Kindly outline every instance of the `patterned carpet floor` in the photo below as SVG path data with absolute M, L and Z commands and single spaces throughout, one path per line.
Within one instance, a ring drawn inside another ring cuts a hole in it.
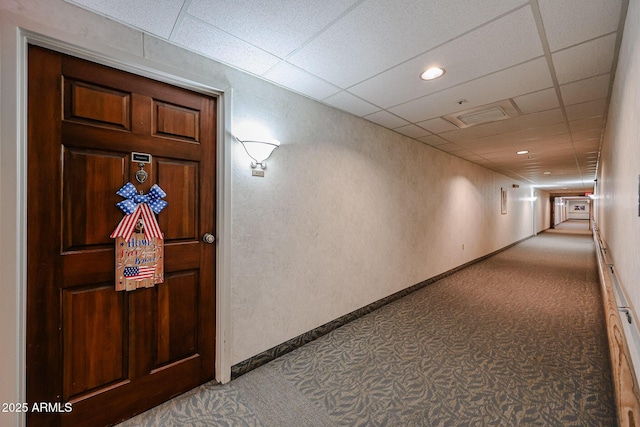
M 240 377 L 225 385 L 209 383 L 121 424 L 122 427 L 149 426 L 556 426 L 617 426 L 605 326 L 598 280 L 594 244 L 584 223 L 565 223 L 563 227 L 548 231 L 417 291 Z

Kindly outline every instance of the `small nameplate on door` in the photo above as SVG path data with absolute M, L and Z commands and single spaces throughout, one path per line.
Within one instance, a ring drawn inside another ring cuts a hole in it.
M 149 154 L 144 153 L 132 152 L 132 160 L 133 162 L 142 163 L 151 163 L 152 156 Z

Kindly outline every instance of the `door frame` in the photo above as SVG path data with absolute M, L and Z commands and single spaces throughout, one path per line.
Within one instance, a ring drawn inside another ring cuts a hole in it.
M 223 384 L 231 380 L 231 369 L 230 249 L 231 223 L 231 122 L 232 88 L 223 82 L 212 82 L 199 76 L 107 46 L 95 41 L 81 38 L 9 13 L 3 13 L 0 17 L 0 52 L 3 58 L 0 79 L 1 103 L 0 108 L 0 196 L 3 202 L 0 211 L 0 267 L 3 274 L 0 286 L 4 302 L 0 302 L 0 338 L 3 344 L 0 357 L 4 372 L 2 376 L 8 387 L 0 389 L 0 402 L 26 402 L 26 327 L 27 243 L 26 238 L 27 174 L 27 45 L 32 44 L 211 96 L 218 98 L 217 125 L 216 230 L 217 236 L 216 265 L 216 334 L 215 379 Z M 16 425 L 25 425 L 24 414 L 15 414 Z

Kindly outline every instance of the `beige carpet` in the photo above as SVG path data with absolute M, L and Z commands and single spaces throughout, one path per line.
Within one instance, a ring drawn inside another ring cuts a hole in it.
M 594 249 L 586 224 L 568 222 L 432 284 L 330 333 L 223 386 L 210 383 L 122 424 L 126 426 L 532 426 L 616 426 L 615 408 Z

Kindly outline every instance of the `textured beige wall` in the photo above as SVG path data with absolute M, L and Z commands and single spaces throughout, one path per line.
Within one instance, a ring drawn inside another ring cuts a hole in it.
M 233 178 L 233 240 L 232 245 L 233 361 L 238 362 L 374 301 L 531 235 L 533 231 L 531 188 L 521 183 L 518 189 L 512 188 L 513 180 L 447 154 L 373 124 L 254 79 L 247 79 L 235 92 L 235 120 L 260 118 L 283 143 L 271 158 L 264 178 L 251 177 L 248 158 L 238 146 L 234 153 Z M 508 215 L 500 215 L 500 187 L 508 190 Z
M 518 189 L 512 188 L 513 180 L 357 118 L 282 89 L 258 79 L 57 0 L 10 0 L 0 3 L 3 21 L 30 22 L 30 29 L 54 38 L 70 39 L 80 47 L 106 46 L 125 64 L 143 57 L 145 65 L 217 88 L 233 88 L 232 124 L 251 119 L 264 123 L 283 144 L 269 162 L 265 178 L 252 178 L 246 155 L 237 144 L 232 145 L 231 196 L 231 335 L 228 339 L 234 364 L 367 304 L 533 234 L 532 189 L 521 182 Z M 6 278 L 0 284 L 2 307 L 0 314 L 1 364 L 0 402 L 17 399 L 21 374 L 15 358 L 20 352 L 20 332 L 16 330 L 20 289 L 19 275 L 10 271 L 20 269 L 25 260 L 14 256 L 0 261 Z M 20 172 L 13 159 L 4 157 L 1 185 L 3 200 L 15 200 L 16 182 Z M 0 225 L 3 241 L 16 242 L 16 223 L 14 206 L 3 202 L 0 211 L 10 221 Z M 0 76 L 7 88 L 16 82 L 6 81 L 7 70 L 16 68 L 3 55 Z M 3 128 L 2 154 L 10 153 L 15 141 Z M 500 215 L 500 187 L 508 190 L 508 214 Z M 14 102 L 3 94 L 3 103 Z
M 600 164 L 598 182 L 598 225 L 620 280 L 631 298 L 636 315 L 640 309 L 640 230 L 640 218 L 638 214 L 638 199 L 640 167 L 640 1 L 630 0 L 619 58 Z

